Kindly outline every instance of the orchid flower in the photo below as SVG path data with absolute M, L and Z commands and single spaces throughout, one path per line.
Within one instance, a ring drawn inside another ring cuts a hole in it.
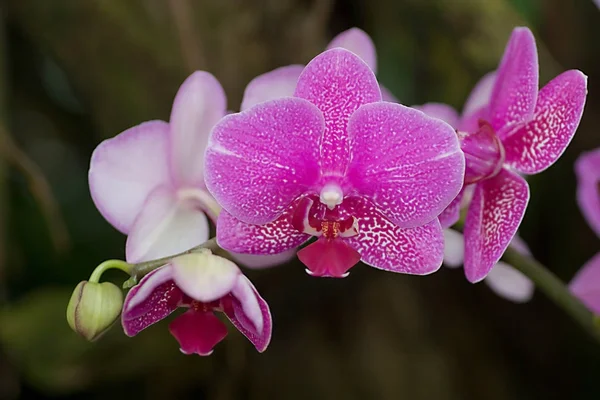
M 483 281 L 489 286 L 492 291 L 501 297 L 516 303 L 524 303 L 529 301 L 533 296 L 535 288 L 534 284 L 529 278 L 509 264 L 499 260 L 493 267 Z M 454 268 L 462 266 L 464 261 L 464 238 L 462 234 L 452 229 L 444 229 L 445 244 L 444 253 L 444 263 L 447 267 Z M 510 246 L 524 255 L 532 256 L 526 244 L 517 234 L 511 241 Z
M 187 78 L 180 88 L 175 98 L 169 123 L 161 121 L 150 121 L 128 129 L 115 137 L 102 142 L 93 152 L 89 173 L 89 184 L 93 201 L 105 219 L 121 232 L 128 235 L 126 245 L 126 258 L 128 262 L 135 263 L 173 255 L 205 242 L 209 236 L 209 227 L 206 214 L 215 222 L 221 208 L 205 188 L 203 156 L 210 130 L 226 113 L 226 98 L 220 83 L 210 73 L 199 71 Z M 255 257 L 239 259 L 242 263 L 254 266 L 271 263 L 279 263 L 291 255 L 285 254 L 278 258 Z
M 469 204 L 464 227 L 465 243 L 464 271 L 468 280 L 474 283 L 484 279 L 503 254 L 516 232 L 524 215 L 529 198 L 529 188 L 527 183 L 519 174 L 536 174 L 551 166 L 562 154 L 572 139 L 581 118 L 587 92 L 587 77 L 578 70 L 570 70 L 559 75 L 538 91 L 538 63 L 535 39 L 528 28 L 516 28 L 512 34 L 497 72 L 486 76 L 474 90 L 466 104 L 461 118 L 455 117 L 462 148 L 466 158 L 465 189 L 473 185 L 473 197 Z M 461 194 L 440 217 L 445 228 L 458 220 L 461 198 Z M 451 118 L 447 105 L 432 105 L 445 108 L 446 118 Z
M 304 68 L 303 65 L 296 64 L 278 68 L 255 78 L 248 84 L 245 90 L 241 106 L 242 111 L 262 102 L 279 98 L 293 96 L 298 79 Z M 327 49 L 339 47 L 351 51 L 361 58 L 371 69 L 375 74 L 377 70 L 377 58 L 374 43 L 368 34 L 359 28 L 352 28 L 339 34 L 328 44 Z M 380 87 L 383 100 L 393 102 L 398 102 L 394 96 L 384 87 Z
M 264 102 L 242 112 L 226 116 L 213 129 L 205 156 L 205 176 L 207 188 L 224 208 L 217 221 L 217 240 L 221 247 L 234 252 L 256 254 L 276 254 L 299 246 L 315 236 L 319 239 L 299 251 L 298 256 L 313 276 L 343 277 L 360 260 L 379 269 L 412 274 L 429 274 L 439 269 L 443 258 L 443 235 L 437 216 L 456 196 L 461 189 L 464 170 L 464 158 L 454 131 L 448 124 L 416 110 L 394 103 L 382 102 L 378 83 L 369 66 L 352 52 L 337 48 L 324 52 L 311 61 L 300 76 L 293 96 Z
M 583 214 L 590 226 L 600 238 L 600 148 L 583 154 L 576 162 L 575 169 L 578 180 L 578 190 L 577 197 L 580 208 Z M 576 296 L 588 307 L 596 314 L 600 314 L 600 252 L 584 265 L 571 281 L 569 287 L 572 293 Z
M 149 326 L 165 318 L 180 307 L 189 309 L 170 323 L 169 330 L 179 343 L 181 351 L 185 354 L 211 355 L 215 345 L 227 335 L 227 327 L 214 315 L 215 311 L 222 312 L 240 332 L 246 336 L 259 352 L 263 352 L 270 342 L 272 327 L 271 315 L 267 304 L 254 287 L 233 262 L 212 254 L 208 249 L 203 252 L 187 254 L 173 258 L 170 263 L 151 272 L 129 291 L 124 303 L 122 315 L 122 323 L 125 333 L 129 336 L 134 336 Z

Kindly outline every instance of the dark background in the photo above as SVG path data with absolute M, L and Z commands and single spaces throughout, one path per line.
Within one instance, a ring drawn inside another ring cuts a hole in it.
M 0 326 L 0 398 L 223 399 L 600 399 L 600 347 L 540 292 L 526 305 L 516 305 L 495 296 L 485 285 L 469 285 L 460 271 L 445 269 L 427 278 L 389 274 L 359 265 L 346 280 L 311 279 L 298 264 L 248 273 L 272 308 L 275 324 L 272 345 L 262 356 L 234 330 L 209 358 L 181 355 L 164 322 L 130 340 L 118 326 L 94 345 L 86 342 L 68 329 L 64 312 L 72 289 L 106 258 L 123 258 L 125 238 L 104 221 L 91 202 L 86 177 L 90 154 L 99 142 L 147 119 L 168 119 L 172 98 L 187 75 L 198 68 L 208 70 L 222 82 L 229 97 L 229 109 L 237 110 L 247 81 L 277 66 L 310 61 L 340 31 L 357 25 L 372 35 L 378 50 L 380 80 L 406 105 L 439 100 L 460 108 L 477 78 L 496 67 L 513 26 L 529 25 L 538 39 L 542 85 L 564 69 L 579 68 L 589 76 L 589 97 L 580 130 L 562 159 L 548 171 L 531 178 L 532 200 L 521 231 L 536 257 L 566 281 L 598 250 L 600 241 L 583 220 L 576 206 L 573 162 L 582 151 L 600 146 L 600 78 L 600 13 L 591 0 L 110 0 L 0 0 L 0 116 Z M 116 272 L 108 279 L 124 279 Z

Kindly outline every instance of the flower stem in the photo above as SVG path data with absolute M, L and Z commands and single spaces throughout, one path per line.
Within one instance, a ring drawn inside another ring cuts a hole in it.
M 514 249 L 509 247 L 505 252 L 503 257 L 505 261 L 525 275 L 534 282 L 536 286 L 586 330 L 593 338 L 600 342 L 600 325 L 598 322 L 598 317 L 592 312 L 578 299 L 570 292 L 565 284 L 554 274 L 541 264 L 530 257 L 523 255 Z
M 123 271 L 127 273 L 127 274 L 131 274 L 132 268 L 133 266 L 121 260 L 107 260 L 102 263 L 95 268 L 92 274 L 89 279 L 89 282 L 98 283 L 101 277 L 104 272 L 110 269 L 118 269 Z

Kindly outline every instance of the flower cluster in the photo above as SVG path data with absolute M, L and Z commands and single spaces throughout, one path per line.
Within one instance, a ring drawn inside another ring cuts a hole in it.
M 344 278 L 359 261 L 381 270 L 425 276 L 438 270 L 446 257 L 446 264 L 463 264 L 467 279 L 474 283 L 486 278 L 493 290 L 516 301 L 525 301 L 532 296 L 533 284 L 510 266 L 498 262 L 510 243 L 527 255 L 529 250 L 515 236 L 529 201 L 529 186 L 521 174 L 537 174 L 552 165 L 566 149 L 579 123 L 586 98 L 586 76 L 575 70 L 564 72 L 539 90 L 537 52 L 533 36 L 527 28 L 515 28 L 497 71 L 488 75 L 475 87 L 460 117 L 449 105 L 432 103 L 417 107 L 402 106 L 376 79 L 376 52 L 369 35 L 355 28 L 338 35 L 325 50 L 305 66 L 295 65 L 280 68 L 253 79 L 246 88 L 240 112 L 227 114 L 225 95 L 216 78 L 205 72 L 196 72 L 185 81 L 175 98 L 170 123 L 151 120 L 100 144 L 92 156 L 89 177 L 91 196 L 104 217 L 127 236 L 126 257 L 134 285 L 123 302 L 121 321 L 126 334 L 132 336 L 181 307 L 189 309 L 170 323 L 170 330 L 185 354 L 209 355 L 228 330 L 212 312 L 219 311 L 262 352 L 268 345 L 271 334 L 271 316 L 266 302 L 233 262 L 198 246 L 209 239 L 208 217 L 216 224 L 216 242 L 240 262 L 258 268 L 283 262 L 296 252 L 311 276 Z M 83 291 L 69 310 L 84 310 L 94 317 L 95 325 L 89 329 L 82 321 L 83 312 L 70 314 L 73 328 L 91 337 L 107 328 L 97 321 L 114 321 L 114 305 L 109 316 L 98 312 L 89 300 L 82 306 Z M 595 174 L 594 199 L 582 184 L 581 201 L 600 210 Z M 443 230 L 458 222 L 462 208 L 466 208 L 463 239 L 457 231 Z M 600 213 L 589 217 L 600 225 Z

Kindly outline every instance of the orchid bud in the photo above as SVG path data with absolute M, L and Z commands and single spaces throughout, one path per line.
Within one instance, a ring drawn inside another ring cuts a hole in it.
M 123 294 L 121 289 L 115 285 L 109 282 L 98 283 L 94 282 L 82 281 L 77 286 L 72 295 L 67 308 L 67 320 L 71 328 L 76 332 L 88 340 L 93 341 L 99 338 L 104 332 L 108 330 L 120 315 L 123 302 Z

